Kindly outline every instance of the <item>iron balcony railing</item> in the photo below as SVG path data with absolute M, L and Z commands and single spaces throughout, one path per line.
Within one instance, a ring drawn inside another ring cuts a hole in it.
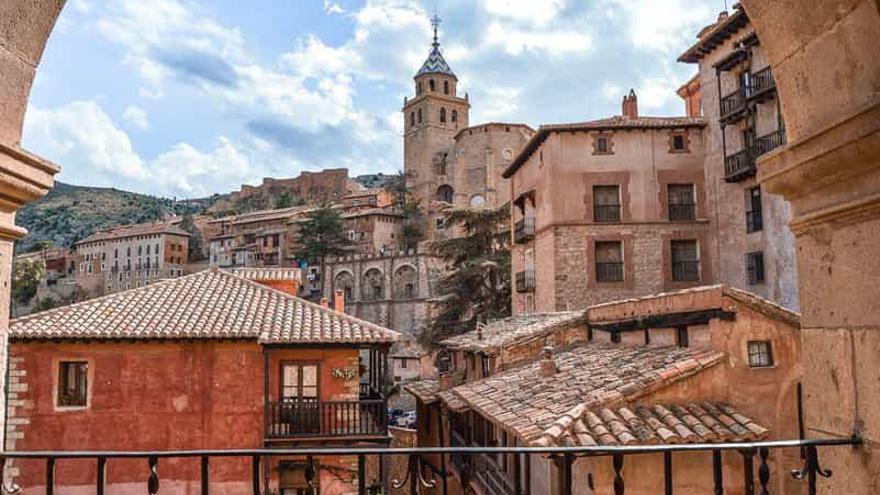
M 754 155 L 756 158 L 773 150 L 782 146 L 786 143 L 786 136 L 784 127 L 762 136 L 756 137 L 754 145 Z
M 720 103 L 720 120 L 723 122 L 729 122 L 733 120 L 744 113 L 746 109 L 746 105 L 745 88 L 741 87 L 721 98 Z
M 135 451 L 0 451 L 0 465 L 3 471 L 2 493 L 15 494 L 29 488 L 18 485 L 9 477 L 9 463 L 42 461 L 41 473 L 45 473 L 44 494 L 53 495 L 60 484 L 56 482 L 56 469 L 63 463 L 90 460 L 95 463 L 95 494 L 104 495 L 108 489 L 107 468 L 115 462 L 142 458 L 147 492 L 151 495 L 161 493 L 163 462 L 178 459 L 199 459 L 200 468 L 192 481 L 198 483 L 200 495 L 209 495 L 214 488 L 211 483 L 211 459 L 238 459 L 250 465 L 250 493 L 262 495 L 271 491 L 263 476 L 271 461 L 293 457 L 304 458 L 304 493 L 317 495 L 316 479 L 321 460 L 348 456 L 357 457 L 357 493 L 361 495 L 388 493 L 388 488 L 411 495 L 426 493 L 449 494 L 451 476 L 457 476 L 466 485 L 476 478 L 477 482 L 500 479 L 507 474 L 500 471 L 498 463 L 477 460 L 488 457 L 511 456 L 516 466 L 532 456 L 552 459 L 559 469 L 558 492 L 562 495 L 573 493 L 573 463 L 577 457 L 607 458 L 615 474 L 610 491 L 616 495 L 625 495 L 627 479 L 638 476 L 639 460 L 648 454 L 662 455 L 664 460 L 662 494 L 675 495 L 677 486 L 673 467 L 676 459 L 687 454 L 701 454 L 711 461 L 711 473 L 697 473 L 712 480 L 715 494 L 725 494 L 725 488 L 735 483 L 737 493 L 771 493 L 773 477 L 786 475 L 771 472 L 769 460 L 783 450 L 800 449 L 802 465 L 791 466 L 790 474 L 794 479 L 804 481 L 808 495 L 816 495 L 818 477 L 832 477 L 832 471 L 821 468 L 818 449 L 861 445 L 861 438 L 855 437 L 839 439 L 791 440 L 732 443 L 624 446 L 560 447 L 495 447 L 397 448 L 368 447 L 356 448 L 272 448 L 225 450 Z M 367 485 L 366 467 L 368 458 L 387 461 L 394 456 L 405 458 L 407 469 L 385 487 L 378 483 Z M 739 482 L 723 478 L 722 455 L 741 455 L 743 476 Z M 524 495 L 530 490 L 508 479 L 496 484 L 499 494 Z M 440 468 L 430 465 L 423 456 L 440 457 Z M 682 489 L 687 491 L 693 479 L 685 479 Z M 626 472 L 623 468 L 626 456 L 632 459 Z M 458 465 L 446 462 L 452 459 L 459 459 Z
M 621 204 L 617 204 L 597 205 L 599 204 L 593 206 L 594 222 L 609 223 L 613 223 L 620 222 L 621 216 Z
M 624 280 L 624 262 L 596 262 L 596 282 L 620 282 Z
M 267 402 L 265 409 L 265 439 L 289 439 L 315 437 L 366 437 L 387 435 L 387 403 L 383 398 L 351 401 L 283 400 L 279 402 Z
M 696 205 L 693 203 L 668 203 L 668 215 L 670 221 L 692 221 L 696 219 Z
M 535 290 L 536 281 L 535 280 L 535 271 L 530 269 L 516 273 L 515 279 L 516 291 L 519 292 L 531 292 Z
M 749 177 L 756 173 L 755 159 L 752 149 L 745 148 L 729 156 L 725 157 L 724 163 L 725 173 L 725 180 L 729 182 L 739 181 Z
M 746 211 L 746 223 L 747 233 L 759 231 L 763 229 L 763 225 L 762 210 L 758 209 L 759 210 Z
M 700 264 L 699 260 L 688 260 L 684 261 L 674 261 L 672 265 L 672 277 L 673 281 L 682 282 L 691 282 L 700 280 Z
M 750 80 L 751 80 L 750 90 L 748 96 L 751 99 L 756 98 L 760 98 L 772 92 L 776 88 L 774 79 L 770 67 L 768 66 L 751 74 Z
M 525 242 L 533 238 L 535 234 L 535 217 L 527 217 L 516 222 L 514 232 L 514 240 L 518 243 Z

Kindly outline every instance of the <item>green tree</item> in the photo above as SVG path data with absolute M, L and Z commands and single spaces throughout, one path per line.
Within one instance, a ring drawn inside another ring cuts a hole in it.
M 334 209 L 327 203 L 307 213 L 305 221 L 299 225 L 299 245 L 293 256 L 300 260 L 305 260 L 310 263 L 320 263 L 322 274 L 325 260 L 327 256 L 338 256 L 346 253 L 351 250 L 349 238 L 345 235 L 342 217 L 338 210 Z
M 191 262 L 200 261 L 205 259 L 204 244 L 204 239 L 200 231 L 195 224 L 192 215 L 186 213 L 181 219 L 179 226 L 180 228 L 190 234 L 188 247 L 189 251 L 188 256 L 188 261 Z
M 42 261 L 17 261 L 13 267 L 11 293 L 13 302 L 21 305 L 25 305 L 36 295 L 37 287 L 44 275 L 44 265 Z
M 421 225 L 424 214 L 419 199 L 415 197 L 409 185 L 411 181 L 411 175 L 403 171 L 400 171 L 394 175 L 389 177 L 386 182 L 385 190 L 394 196 L 396 209 L 403 215 L 403 224 L 401 236 L 401 249 L 414 249 L 424 237 Z
M 298 206 L 304 204 L 303 200 L 301 198 L 297 197 L 288 191 L 284 191 L 274 199 L 274 208 L 278 209 L 291 207 L 294 206 Z
M 489 321 L 511 315 L 510 248 L 509 203 L 496 209 L 483 208 L 450 207 L 444 210 L 447 227 L 462 234 L 432 243 L 434 253 L 446 262 L 446 272 L 438 281 L 434 300 L 437 310 L 434 317 L 423 331 L 420 339 L 424 345 L 431 346 L 448 336 L 460 334 L 474 329 L 478 321 Z

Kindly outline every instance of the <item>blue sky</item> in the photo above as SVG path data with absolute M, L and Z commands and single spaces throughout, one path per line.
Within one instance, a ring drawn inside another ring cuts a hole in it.
M 25 124 L 23 146 L 63 166 L 59 180 L 86 185 L 110 186 L 163 196 L 194 197 L 238 189 L 241 183 L 259 183 L 264 176 L 293 177 L 301 171 L 347 166 L 352 174 L 392 172 L 402 168 L 402 101 L 412 93 L 412 77 L 430 50 L 432 0 L 68 0 L 47 48 L 34 85 Z M 724 0 L 437 0 L 442 50 L 472 102 L 471 124 L 487 121 L 524 122 L 535 127 L 543 123 L 573 122 L 619 114 L 621 97 L 631 86 L 637 90 L 641 114 L 681 114 L 684 106 L 673 91 L 697 70 L 674 59 L 692 43 L 698 30 L 714 20 Z

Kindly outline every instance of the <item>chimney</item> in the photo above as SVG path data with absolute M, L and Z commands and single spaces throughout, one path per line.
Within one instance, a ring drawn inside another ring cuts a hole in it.
M 441 371 L 439 374 L 439 381 L 438 383 L 440 391 L 444 391 L 449 390 L 454 387 L 453 378 L 453 373 L 450 371 Z
M 321 298 L 320 303 L 321 307 L 328 308 L 329 306 L 329 302 L 327 298 L 326 297 L 322 297 L 324 298 Z
M 337 312 L 344 313 L 345 311 L 345 295 L 343 289 L 338 289 L 334 291 L 334 308 Z
M 549 377 L 554 375 L 557 371 L 557 367 L 552 355 L 553 347 L 547 346 L 542 349 L 540 364 L 540 375 L 543 377 Z
M 623 99 L 622 109 L 622 113 L 623 117 L 628 118 L 634 119 L 638 117 L 637 96 L 632 88 L 627 96 L 626 94 Z

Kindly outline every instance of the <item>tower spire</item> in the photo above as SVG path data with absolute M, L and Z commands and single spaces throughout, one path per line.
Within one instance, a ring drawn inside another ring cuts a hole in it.
M 433 18 L 431 19 L 431 23 L 433 27 L 434 34 L 433 39 L 433 46 L 435 47 L 439 46 L 438 35 L 438 27 L 442 21 L 437 14 L 436 9 Z

